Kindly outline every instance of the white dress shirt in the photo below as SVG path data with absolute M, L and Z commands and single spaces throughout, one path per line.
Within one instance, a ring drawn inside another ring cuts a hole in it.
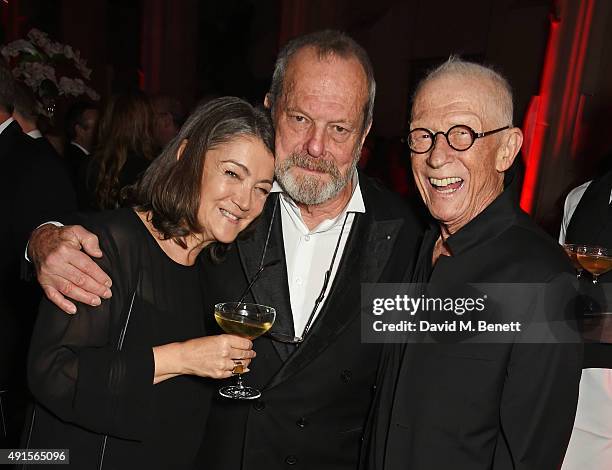
M 332 286 L 356 212 L 365 213 L 365 207 L 357 175 L 354 175 L 354 191 L 346 207 L 337 217 L 325 220 L 312 230 L 309 230 L 303 219 L 299 208 L 291 198 L 283 192 L 281 187 L 275 182 L 271 192 L 281 192 L 279 196 L 290 299 L 296 336 L 301 336 L 324 283 L 325 272 L 329 269 L 345 217 L 347 217 L 330 278 L 325 295 L 326 299 Z M 325 298 L 315 313 L 315 318 L 325 301 Z
M 33 129 L 33 130 L 26 133 L 29 136 L 34 139 L 38 139 L 43 137 L 43 136 L 39 129 Z
M 9 118 L 0 124 L 0 134 L 15 120 L 11 117 L 12 118 Z
M 73 145 L 78 148 L 86 155 L 90 155 L 90 152 L 82 146 L 76 142 L 75 141 L 71 141 L 70 144 Z
M 559 243 L 564 245 L 566 236 L 567 229 L 578 204 L 592 181 L 592 180 L 586 182 L 570 191 L 570 192 L 566 198 L 564 205 L 564 211 L 563 218 L 560 230 Z M 612 191 L 611 191 L 609 203 L 612 203 Z
M 576 415 L 574 426 L 569 444 L 561 470 L 609 470 L 612 466 L 612 369 L 590 368 L 582 371 Z M 591 182 L 591 180 L 571 190 L 565 201 L 563 219 L 560 232 L 559 243 L 564 244 L 568 226 L 578 204 Z M 612 204 L 612 192 L 609 200 Z

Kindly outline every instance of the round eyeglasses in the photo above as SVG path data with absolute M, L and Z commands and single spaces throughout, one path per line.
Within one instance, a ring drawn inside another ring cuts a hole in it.
M 422 128 L 416 128 L 410 131 L 408 135 L 408 145 L 412 153 L 420 154 L 427 153 L 434 147 L 437 136 L 440 134 L 444 136 L 449 146 L 456 151 L 466 151 L 471 147 L 476 139 L 488 136 L 510 128 L 512 126 L 505 126 L 500 128 L 485 132 L 478 133 L 468 126 L 464 125 L 454 125 L 446 132 L 439 131 L 434 133 L 428 129 Z

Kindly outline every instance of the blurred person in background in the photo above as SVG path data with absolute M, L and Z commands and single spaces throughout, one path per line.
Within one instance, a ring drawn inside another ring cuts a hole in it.
M 88 102 L 80 101 L 71 105 L 68 110 L 65 117 L 65 134 L 64 157 L 69 167 L 70 172 L 75 188 L 77 185 L 77 177 L 79 168 L 84 161 L 88 161 L 93 149 L 95 135 L 99 116 L 98 108 L 95 104 Z
M 185 113 L 184 108 L 180 101 L 170 96 L 160 94 L 152 97 L 151 101 L 155 115 L 155 137 L 157 145 L 162 149 L 176 136 L 185 119 Z
M 16 82 L 15 98 L 14 103 L 13 118 L 17 121 L 23 132 L 29 136 L 42 153 L 55 160 L 64 168 L 68 169 L 63 163 L 57 149 L 49 139 L 44 135 L 42 129 L 46 128 L 44 118 L 40 113 L 38 104 L 31 89 L 21 82 Z
M 585 271 L 580 277 L 580 289 L 587 299 L 594 302 L 592 307 L 584 305 L 587 311 L 593 309 L 585 317 L 583 332 L 585 343 L 578 404 L 575 422 L 562 470 L 577 470 L 586 469 L 601 470 L 610 468 L 612 460 L 612 319 L 610 302 L 612 279 L 612 270 L 601 274 L 597 285 L 592 284 L 591 276 Z M 581 155 L 599 162 L 592 179 L 572 189 L 565 200 L 559 239 L 559 244 L 590 245 L 612 248 L 612 145 L 609 140 L 600 138 L 612 124 L 612 107 L 610 103 L 600 103 L 601 108 L 591 115 L 581 144 L 583 148 Z M 583 164 L 580 169 L 587 169 L 591 165 Z
M 46 220 L 57 220 L 59 216 L 76 210 L 76 198 L 66 170 L 56 152 L 37 129 L 36 103 L 28 89 L 14 80 L 10 71 L 0 59 L 0 159 L 2 166 L 0 173 L 0 199 L 2 206 L 4 222 L 0 231 L 0 347 L 0 448 L 17 447 L 28 400 L 28 394 L 25 379 L 25 358 L 36 307 L 40 300 L 40 290 L 37 285 L 20 280 L 20 261 L 23 256 L 23 248 L 32 230 Z M 21 124 L 30 135 L 26 135 L 22 130 Z
M 121 189 L 136 182 L 138 178 L 147 168 L 156 155 L 156 149 L 154 135 L 154 114 L 149 98 L 140 93 L 114 95 L 103 109 L 98 125 L 97 143 L 91 160 L 81 167 L 79 171 L 77 194 L 80 209 L 99 210 L 119 208 Z

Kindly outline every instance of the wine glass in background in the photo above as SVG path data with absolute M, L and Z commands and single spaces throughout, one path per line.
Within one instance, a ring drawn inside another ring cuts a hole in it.
M 577 254 L 578 248 L 582 245 L 570 244 L 564 244 L 563 247 L 566 253 L 570 259 L 572 264 L 576 270 L 576 277 L 580 279 L 582 276 L 583 269 L 584 269 L 580 263 L 577 258 Z
M 271 328 L 275 319 L 276 313 L 274 308 L 262 305 L 242 302 L 227 302 L 215 304 L 215 318 L 220 327 L 227 333 L 253 340 L 263 334 Z M 255 388 L 249 387 L 243 385 L 241 375 L 243 372 L 242 364 L 237 363 L 235 368 L 236 384 L 223 387 L 218 391 L 221 395 L 227 398 L 238 399 L 254 399 L 261 396 L 261 392 Z
M 576 248 L 577 255 L 577 259 L 583 268 L 592 274 L 594 284 L 598 284 L 598 277 L 612 269 L 612 250 L 598 246 L 580 245 Z

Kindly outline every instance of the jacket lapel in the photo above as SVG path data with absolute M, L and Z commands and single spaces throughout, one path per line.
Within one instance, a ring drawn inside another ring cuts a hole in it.
M 0 135 L 0 158 L 5 159 L 11 158 L 16 159 L 25 159 L 29 156 L 23 155 L 13 155 L 17 147 L 16 144 L 24 135 L 19 125 L 15 120 L 8 125 Z M 5 160 L 2 165 L 6 165 Z
M 276 195 L 269 198 L 264 211 L 252 237 L 237 242 L 240 259 L 247 278 L 247 282 L 251 281 L 259 269 L 270 225 L 272 223 L 269 242 L 265 255 L 264 264 L 279 260 L 280 262 L 266 268 L 254 284 L 251 290 L 252 297 L 256 303 L 270 306 L 276 309 L 276 318 L 271 330 L 291 336 L 294 336 L 293 318 L 290 304 L 282 228 L 278 198 L 280 196 Z M 284 362 L 294 350 L 294 346 L 273 341 L 273 345 Z
M 270 389 L 290 377 L 315 358 L 345 330 L 360 313 L 361 283 L 377 283 L 391 254 L 401 227 L 405 221 L 399 220 L 375 221 L 369 212 L 355 214 L 350 234 L 331 288 L 322 308 L 305 340 L 288 359 L 265 388 Z

